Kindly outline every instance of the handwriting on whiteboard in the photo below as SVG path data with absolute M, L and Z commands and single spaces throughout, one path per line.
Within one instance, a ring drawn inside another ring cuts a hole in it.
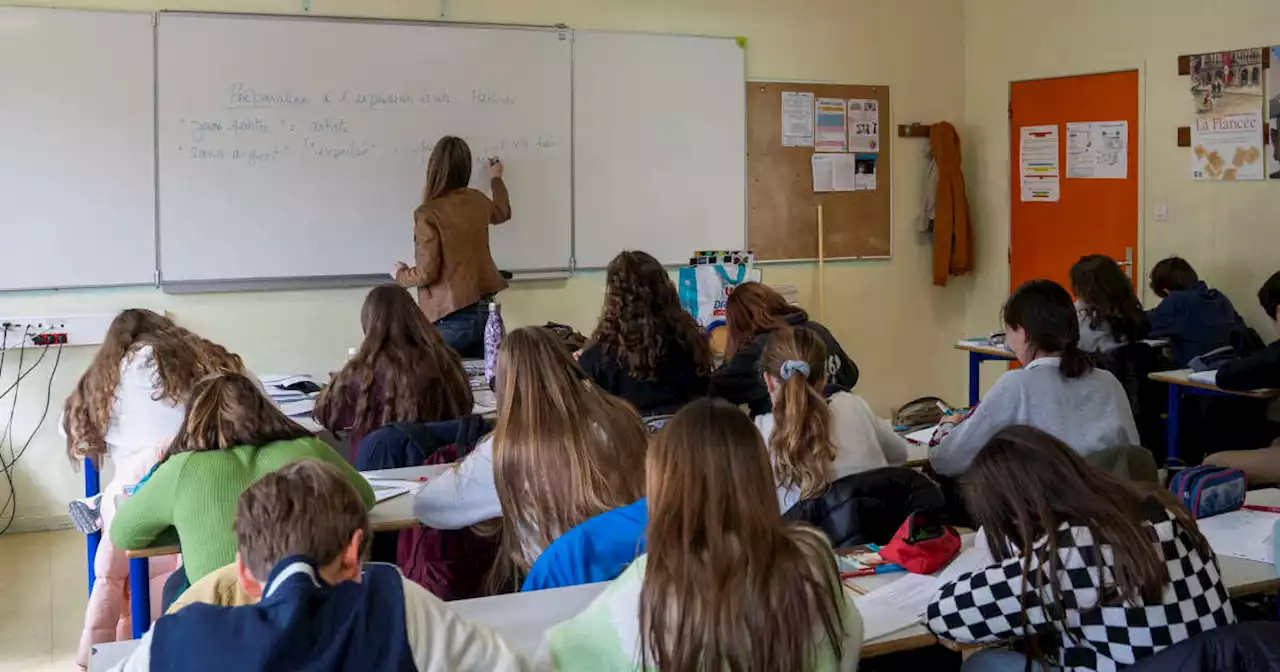
M 440 90 L 412 91 L 368 91 L 340 90 L 306 91 L 283 88 L 260 88 L 239 81 L 227 86 L 223 112 L 200 118 L 181 116 L 176 120 L 185 140 L 175 147 L 178 158 L 201 163 L 224 162 L 253 167 L 277 165 L 290 161 L 345 161 L 403 155 L 425 166 L 437 137 L 388 142 L 375 136 L 381 114 L 370 117 L 363 112 L 404 110 L 410 114 L 412 109 L 449 107 L 518 108 L 518 99 L 511 92 L 485 87 L 462 91 Z M 556 148 L 560 141 L 551 134 L 480 138 L 472 146 L 475 169 L 479 175 L 490 156 L 515 156 Z

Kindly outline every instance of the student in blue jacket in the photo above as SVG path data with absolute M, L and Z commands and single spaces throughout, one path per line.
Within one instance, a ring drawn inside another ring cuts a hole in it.
M 1163 301 L 1148 313 L 1150 328 L 1148 337 L 1154 339 L 1170 339 L 1172 360 L 1180 367 L 1186 367 L 1192 358 L 1232 343 L 1232 333 L 1246 329 L 1243 322 L 1229 299 L 1217 290 L 1209 288 L 1187 261 L 1177 256 L 1173 256 L 1156 263 L 1150 274 L 1150 288 Z
M 239 584 L 258 604 L 234 607 L 194 604 L 158 620 L 131 655 L 114 669 L 120 671 L 253 672 L 273 670 L 347 670 L 378 671 L 430 670 L 523 671 L 528 664 L 488 628 L 465 621 L 424 588 L 402 576 L 395 566 L 372 563 L 360 567 L 370 539 L 370 522 L 360 497 L 335 468 L 314 460 L 301 460 L 261 478 L 240 496 L 234 526 Z

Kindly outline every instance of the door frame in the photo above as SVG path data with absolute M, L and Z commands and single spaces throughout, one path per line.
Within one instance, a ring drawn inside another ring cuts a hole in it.
M 1066 72 L 1058 71 L 1040 76 L 1028 76 L 1010 81 L 1006 91 L 1006 110 L 1012 110 L 1012 89 L 1015 84 L 1036 81 L 1091 76 L 1136 71 L 1138 75 L 1138 172 L 1138 213 L 1136 249 L 1137 259 L 1134 264 L 1134 290 L 1140 300 L 1144 300 L 1147 291 L 1145 279 L 1149 270 L 1146 251 L 1147 214 L 1146 203 L 1147 181 L 1147 90 L 1148 80 L 1146 59 L 1142 59 L 1137 65 L 1092 70 L 1085 72 Z M 1009 144 L 1005 152 L 1006 172 L 1005 176 L 1007 219 L 1004 233 L 1006 242 L 1006 262 L 1003 266 L 1004 279 L 1002 287 L 1011 287 L 1012 238 L 1013 176 L 1012 154 L 1014 149 L 1012 115 L 1007 112 L 1005 137 Z M 1061 179 L 1065 179 L 1065 164 L 1061 168 Z

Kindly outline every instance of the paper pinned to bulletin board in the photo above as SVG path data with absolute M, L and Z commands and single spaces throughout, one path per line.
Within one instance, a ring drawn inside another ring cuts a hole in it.
M 849 99 L 847 103 L 847 119 L 849 134 L 849 152 L 877 152 L 879 148 L 879 106 L 878 101 L 871 99 Z
M 1055 202 L 1060 201 L 1059 130 L 1056 125 L 1028 126 L 1020 128 L 1019 170 L 1022 202 Z
M 1266 91 L 1269 98 L 1267 113 L 1270 145 L 1268 155 L 1268 171 L 1271 179 L 1280 180 L 1280 46 L 1271 47 L 1270 66 L 1267 70 L 1267 80 Z
M 815 151 L 822 152 L 846 152 L 846 124 L 847 116 L 844 98 L 816 98 L 815 125 Z
M 812 147 L 814 143 L 814 127 L 815 121 L 814 102 L 815 98 L 813 92 L 804 92 L 784 91 L 781 96 L 782 102 L 782 147 Z
M 1190 94 L 1194 116 L 1191 132 L 1191 170 L 1193 180 L 1259 180 L 1265 178 L 1263 106 L 1264 102 L 1262 77 L 1263 57 L 1261 48 L 1239 50 L 1190 56 Z

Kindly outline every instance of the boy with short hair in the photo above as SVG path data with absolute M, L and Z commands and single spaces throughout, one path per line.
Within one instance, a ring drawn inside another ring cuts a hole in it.
M 424 588 L 404 578 L 394 566 L 372 563 L 360 567 L 371 537 L 368 516 L 359 495 L 332 466 L 305 459 L 263 477 L 244 492 L 238 503 L 234 528 L 239 551 L 236 559 L 241 587 L 260 601 L 252 606 L 226 607 L 195 603 L 156 622 L 132 655 L 115 669 L 127 672 L 150 670 L 206 670 L 220 672 L 254 672 L 261 670 L 525 670 L 528 665 L 489 629 L 464 621 Z
M 1147 313 L 1150 326 L 1148 338 L 1157 339 L 1166 338 L 1170 340 L 1172 360 L 1180 367 L 1186 367 L 1193 358 L 1232 343 L 1234 333 L 1247 329 L 1230 300 L 1216 289 L 1209 288 L 1187 261 L 1175 255 L 1157 263 L 1150 272 L 1150 289 L 1162 299 L 1161 303 Z

